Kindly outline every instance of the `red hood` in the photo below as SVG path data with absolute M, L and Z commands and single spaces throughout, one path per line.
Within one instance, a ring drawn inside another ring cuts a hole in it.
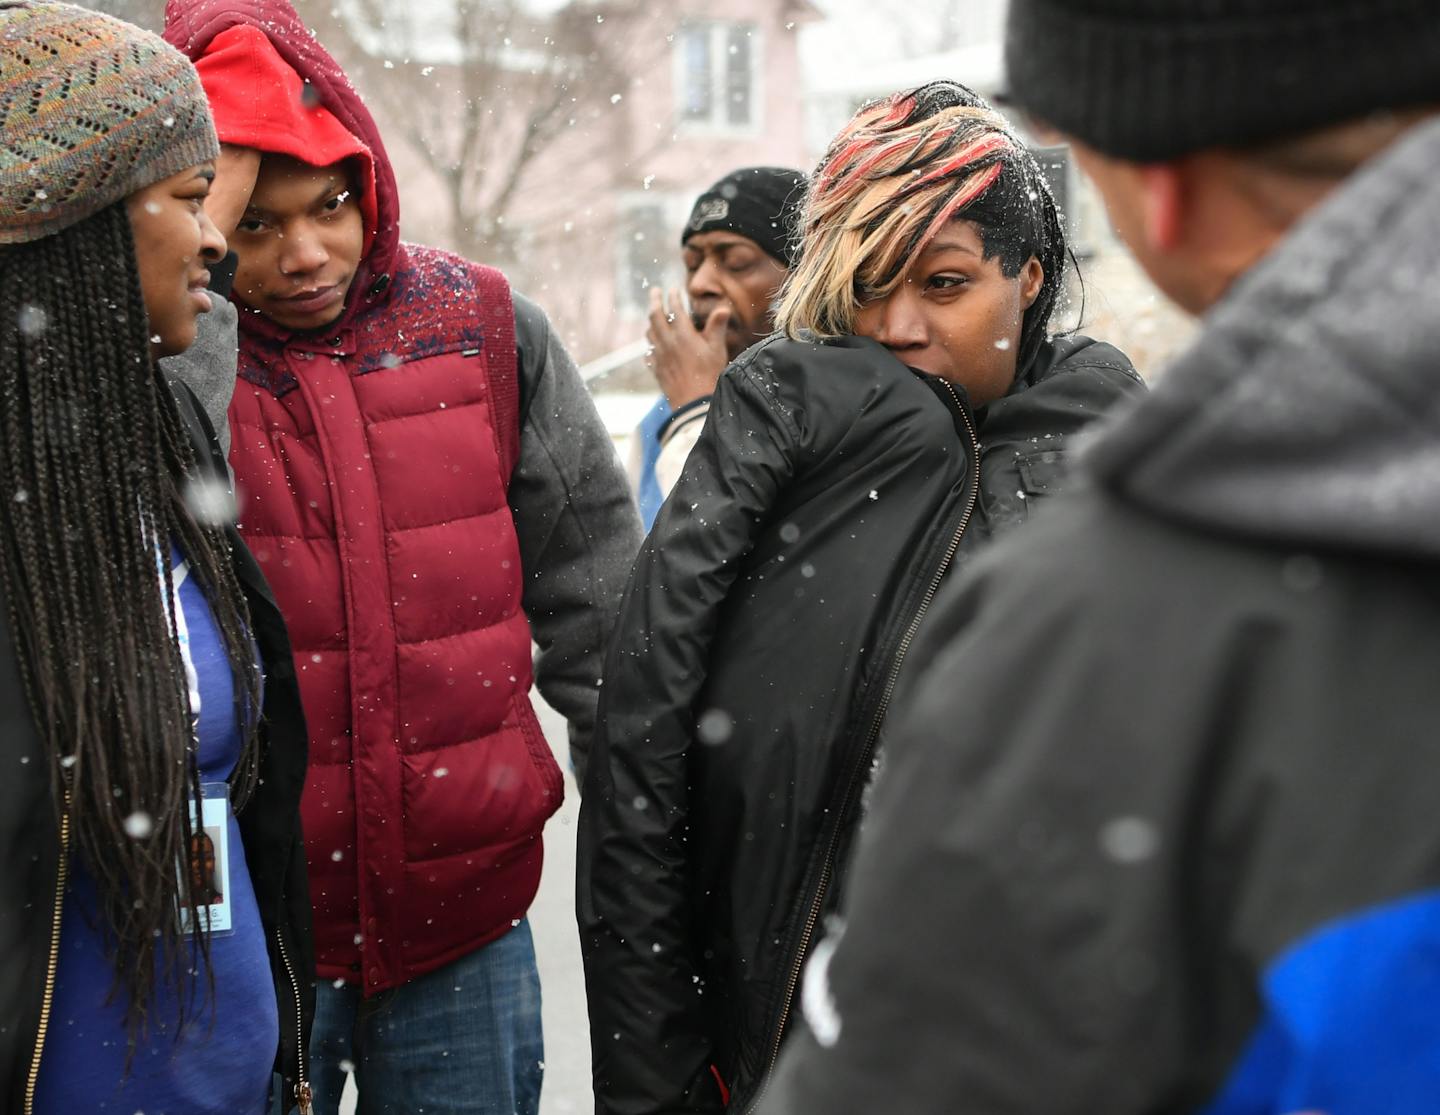
M 392 168 L 374 120 L 345 73 L 304 24 L 288 0 L 167 0 L 164 38 L 196 62 L 216 36 L 234 26 L 253 26 L 264 33 L 283 60 L 314 88 L 321 104 L 372 153 L 375 190 L 375 236 L 353 283 L 344 315 L 329 329 L 340 330 L 360 308 L 383 298 L 391 274 L 400 261 L 398 192 Z M 258 315 L 241 314 L 245 320 Z

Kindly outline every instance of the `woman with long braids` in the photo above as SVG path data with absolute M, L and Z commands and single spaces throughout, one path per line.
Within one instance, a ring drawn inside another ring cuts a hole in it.
M 186 349 L 209 302 L 207 265 L 223 256 L 226 243 L 204 211 L 218 146 L 197 74 L 182 54 L 137 27 L 65 4 L 0 1 L 0 596 L 0 1004 L 0 1069 L 5 1111 L 52 1113 L 108 1110 L 261 1115 L 276 1068 L 287 1077 L 286 1106 L 308 1107 L 302 1046 L 312 998 L 308 900 L 298 814 L 306 740 L 285 629 L 257 566 L 222 513 L 229 482 L 210 429 L 189 392 L 168 387 L 156 360 Z
M 1083 337 L 1049 335 L 1063 283 L 1066 244 L 1056 206 L 1034 159 L 1001 118 L 965 87 L 944 81 L 866 105 L 839 134 L 809 184 L 799 256 L 777 310 L 783 333 L 744 353 L 723 375 L 703 434 L 637 561 L 610 650 L 581 814 L 578 910 L 589 995 L 597 1111 L 617 1115 L 750 1109 L 763 1091 L 792 1013 L 801 969 L 826 914 L 838 907 L 846 856 L 897 689 L 907 650 L 946 572 L 1059 488 L 1071 437 L 1141 385 L 1122 353 Z

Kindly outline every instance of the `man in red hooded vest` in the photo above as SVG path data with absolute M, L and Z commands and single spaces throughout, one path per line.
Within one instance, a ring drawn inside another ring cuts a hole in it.
M 576 370 L 540 311 L 494 271 L 441 251 L 399 242 L 395 180 L 373 121 L 346 77 L 284 0 L 170 0 L 166 36 L 198 64 L 223 144 L 262 153 L 249 202 L 231 242 L 240 259 L 232 295 L 240 310 L 239 382 L 229 412 L 231 463 L 242 498 L 242 530 L 275 589 L 291 631 L 310 734 L 310 768 L 303 805 L 321 981 L 310 1063 L 317 1112 L 336 1112 L 346 1061 L 354 1065 L 363 1111 L 536 1112 L 543 1064 L 538 980 L 526 913 L 539 881 L 542 826 L 562 800 L 562 780 L 530 706 L 532 636 L 541 649 L 533 670 L 542 694 L 569 719 L 574 760 L 582 762 L 592 725 L 603 648 L 640 534 L 616 455 Z

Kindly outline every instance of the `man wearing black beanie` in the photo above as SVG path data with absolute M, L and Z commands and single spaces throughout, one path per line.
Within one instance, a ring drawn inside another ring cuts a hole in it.
M 1014 103 L 1067 140 L 1102 192 L 1116 229 L 1161 289 L 1203 321 L 1198 339 L 1082 461 L 1083 482 L 1016 538 L 992 547 L 938 603 L 911 653 L 932 665 L 905 694 L 853 869 L 845 917 L 815 953 L 800 997 L 805 1018 L 759 1111 L 765 1115 L 870 1113 L 1325 1115 L 1423 1115 L 1440 1107 L 1440 689 L 1440 9 L 1432 0 L 1011 0 L 1006 54 Z
M 712 185 L 696 200 L 681 236 L 689 311 L 679 291 L 651 288 L 647 338 L 652 348 L 648 360 L 665 397 L 638 429 L 629 467 L 647 530 L 700 433 L 717 380 L 727 364 L 747 348 L 774 331 L 773 306 L 780 287 L 794 261 L 796 216 L 804 195 L 805 177 L 800 171 L 785 168 L 762 166 L 737 169 Z

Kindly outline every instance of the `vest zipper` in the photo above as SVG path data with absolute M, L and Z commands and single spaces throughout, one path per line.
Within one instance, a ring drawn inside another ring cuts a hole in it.
M 68 874 L 69 816 L 69 795 L 67 791 L 64 811 L 60 820 L 60 846 L 52 918 L 52 936 L 49 949 L 39 1023 L 24 1095 L 24 1115 L 31 1115 L 38 1081 L 38 1075 L 52 1007 L 58 960 L 58 951 L 62 918 L 64 889 Z
M 942 381 L 966 427 L 974 471 L 965 508 L 953 536 L 897 649 L 890 668 L 880 703 L 872 719 L 858 760 L 852 770 L 837 817 L 845 816 L 863 772 L 867 767 L 908 650 L 958 549 L 978 502 L 980 457 L 978 438 L 971 417 L 951 385 Z M 840 832 L 838 823 L 830 838 L 822 864 L 820 880 L 812 897 L 799 944 L 787 977 L 782 1012 L 771 1044 L 769 1056 L 760 1086 L 744 1115 L 752 1115 L 764 1098 L 774 1071 L 800 976 L 832 876 Z
M 299 1115 L 312 1115 L 312 1089 L 307 1077 L 302 1003 L 299 984 L 290 961 L 283 934 L 277 922 L 276 933 L 276 940 L 279 953 L 292 989 L 297 1029 L 297 1082 L 295 1086 L 295 1097 Z

